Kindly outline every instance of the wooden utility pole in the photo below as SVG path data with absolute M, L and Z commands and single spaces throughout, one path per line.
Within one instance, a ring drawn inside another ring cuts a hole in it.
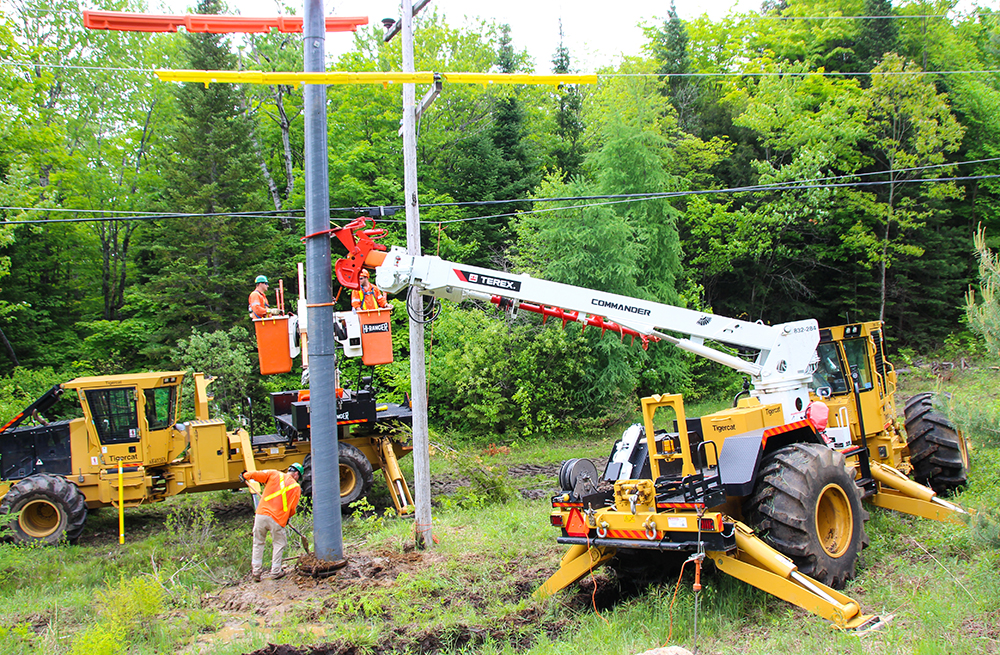
M 421 298 L 416 294 L 408 296 L 410 361 L 413 440 L 415 521 L 417 546 L 428 549 L 433 546 L 431 511 L 428 413 L 425 348 Z M 404 167 L 404 201 L 407 231 L 407 253 L 416 256 L 421 255 L 420 223 L 417 182 L 416 128 L 416 96 L 414 83 L 403 84 L 403 120 L 402 124 Z M 413 0 L 402 0 L 402 72 L 415 72 L 413 48 Z M 392 38 L 395 26 L 387 26 L 386 41 Z M 420 0 L 417 10 L 427 4 L 427 0 Z

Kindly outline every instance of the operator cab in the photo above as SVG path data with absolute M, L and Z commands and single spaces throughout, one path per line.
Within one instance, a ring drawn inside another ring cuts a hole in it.
M 834 396 L 853 393 L 854 389 L 852 375 L 855 368 L 858 379 L 857 390 L 860 395 L 877 389 L 879 399 L 885 397 L 895 386 L 895 373 L 884 358 L 884 346 L 880 321 L 820 329 L 820 342 L 817 347 L 818 364 L 814 373 L 812 386 L 820 396 L 829 395 Z M 828 388 L 829 393 L 823 393 Z

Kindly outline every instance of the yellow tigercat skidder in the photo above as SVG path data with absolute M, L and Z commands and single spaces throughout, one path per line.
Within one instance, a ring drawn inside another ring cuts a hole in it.
M 194 373 L 195 420 L 179 423 L 181 388 L 186 372 L 173 371 L 78 378 L 55 386 L 0 429 L 0 515 L 18 512 L 18 520 L 11 525 L 15 541 L 52 543 L 79 538 L 89 509 L 113 506 L 127 508 L 164 500 L 172 495 L 244 487 L 239 475 L 243 470 L 284 469 L 294 463 L 306 463 L 303 491 L 310 487 L 308 402 L 297 400 L 297 392 L 277 392 L 270 396 L 277 434 L 251 436 L 244 430 L 227 431 L 224 420 L 209 418 L 209 380 L 201 373 Z M 346 390 L 338 416 L 342 505 L 357 499 L 371 487 L 373 467 L 383 469 L 397 505 L 411 503 L 408 492 L 399 497 L 393 489 L 406 487 L 396 460 L 411 449 L 408 443 L 374 429 L 377 423 L 409 422 L 411 414 L 408 406 L 385 404 L 379 412 L 371 389 Z M 82 418 L 47 422 L 42 416 L 68 390 L 76 391 L 84 414 Z M 21 425 L 32 418 L 37 425 Z
M 813 319 L 766 325 L 423 256 L 412 256 L 397 246 L 388 251 L 371 240 L 360 218 L 336 232 L 349 254 L 335 265 L 339 282 L 354 289 L 362 266 L 377 270 L 376 285 L 391 294 L 409 287 L 408 303 L 422 295 L 452 300 L 475 299 L 494 303 L 510 312 L 529 311 L 566 324 L 577 323 L 643 342 L 663 341 L 746 374 L 752 381 L 730 409 L 698 418 L 687 417 L 680 395 L 653 396 L 642 400 L 643 423 L 630 426 L 615 445 L 602 476 L 588 459 L 565 461 L 558 476 L 562 491 L 552 498 L 551 524 L 561 531 L 557 541 L 570 547 L 557 572 L 535 593 L 544 596 L 564 588 L 606 562 L 627 577 L 654 577 L 675 562 L 710 560 L 720 570 L 830 620 L 839 628 L 864 629 L 878 620 L 862 613 L 857 603 L 836 590 L 854 575 L 859 554 L 867 542 L 862 502 L 936 520 L 955 521 L 966 511 L 940 497 L 964 484 L 969 466 L 966 440 L 935 410 L 927 393 L 910 399 L 905 410 L 906 434 L 898 427 L 894 407 L 896 372 L 885 359 L 882 323 L 870 322 L 821 329 Z M 757 353 L 752 362 L 705 344 L 710 342 Z

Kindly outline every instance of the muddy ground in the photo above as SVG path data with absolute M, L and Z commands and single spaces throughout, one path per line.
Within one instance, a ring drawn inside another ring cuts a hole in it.
M 203 607 L 214 610 L 224 617 L 224 628 L 212 635 L 207 635 L 189 652 L 208 653 L 219 639 L 227 641 L 245 635 L 249 627 L 247 617 L 251 617 L 255 629 L 263 633 L 276 632 L 293 611 L 302 625 L 322 639 L 326 634 L 329 610 L 336 605 L 343 591 L 392 586 L 400 575 L 409 574 L 444 564 L 445 558 L 434 553 L 412 552 L 361 552 L 351 555 L 346 566 L 330 577 L 319 580 L 296 573 L 277 580 L 266 578 L 259 583 L 246 580 L 203 597 Z M 396 625 L 376 645 L 366 644 L 365 651 L 377 654 L 402 653 L 430 654 L 491 641 L 510 644 L 519 650 L 529 648 L 540 633 L 555 639 L 567 627 L 565 620 L 543 622 L 538 608 L 526 607 L 488 624 L 452 625 L 439 629 L 425 629 L 412 625 Z M 334 640 L 316 645 L 300 646 L 273 643 L 252 653 L 310 654 L 348 655 L 362 652 L 360 646 L 343 640 Z M 522 573 L 510 588 L 511 598 L 528 596 L 551 571 L 525 563 Z M 437 599 L 441 604 L 462 603 L 487 603 L 471 589 L 456 590 L 453 596 Z M 580 603 L 590 603 L 590 593 L 580 591 Z
M 337 639 L 323 642 L 337 616 L 332 611 L 348 588 L 355 594 L 360 590 L 392 587 L 399 576 L 445 565 L 445 557 L 433 552 L 410 552 L 353 550 L 348 562 L 328 577 L 318 578 L 308 575 L 310 560 L 282 579 L 271 579 L 267 574 L 260 583 L 254 583 L 248 576 L 235 585 L 218 589 L 202 598 L 202 607 L 218 613 L 223 626 L 214 633 L 202 635 L 187 653 L 211 653 L 215 645 L 248 636 L 251 630 L 265 634 L 278 633 L 286 620 L 293 619 L 299 627 L 314 634 L 322 644 L 300 646 L 272 642 L 252 654 L 350 655 L 363 652 L 360 645 Z M 510 644 L 518 650 L 528 649 L 542 633 L 556 639 L 567 627 L 566 621 L 541 617 L 538 608 L 525 607 L 487 624 L 452 625 L 434 630 L 412 625 L 397 625 L 384 635 L 378 644 L 364 644 L 364 652 L 379 654 L 397 653 L 432 654 L 489 641 Z M 505 475 L 520 495 L 527 499 L 545 498 L 556 490 L 559 465 L 522 464 L 510 467 Z M 507 571 L 508 599 L 511 605 L 528 596 L 552 573 L 551 564 L 538 557 L 538 561 L 520 561 L 515 570 Z M 611 604 L 618 591 L 607 578 L 599 576 L 580 585 L 577 592 L 567 597 L 566 602 L 582 609 L 596 602 L 599 606 Z M 432 498 L 451 494 L 470 484 L 469 478 L 458 475 L 434 476 L 431 482 Z M 442 605 L 464 603 L 485 611 L 497 598 L 483 598 L 473 589 L 456 590 L 453 596 L 437 599 Z M 225 520 L 239 520 L 235 513 L 247 510 L 220 508 Z

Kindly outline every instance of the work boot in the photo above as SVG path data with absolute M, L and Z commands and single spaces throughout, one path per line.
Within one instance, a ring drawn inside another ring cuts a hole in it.
M 272 579 L 276 580 L 280 579 L 286 576 L 288 572 L 284 567 L 281 571 L 272 574 Z
M 252 578 L 253 582 L 260 582 L 261 580 L 261 573 L 259 572 L 253 572 L 252 574 Z

